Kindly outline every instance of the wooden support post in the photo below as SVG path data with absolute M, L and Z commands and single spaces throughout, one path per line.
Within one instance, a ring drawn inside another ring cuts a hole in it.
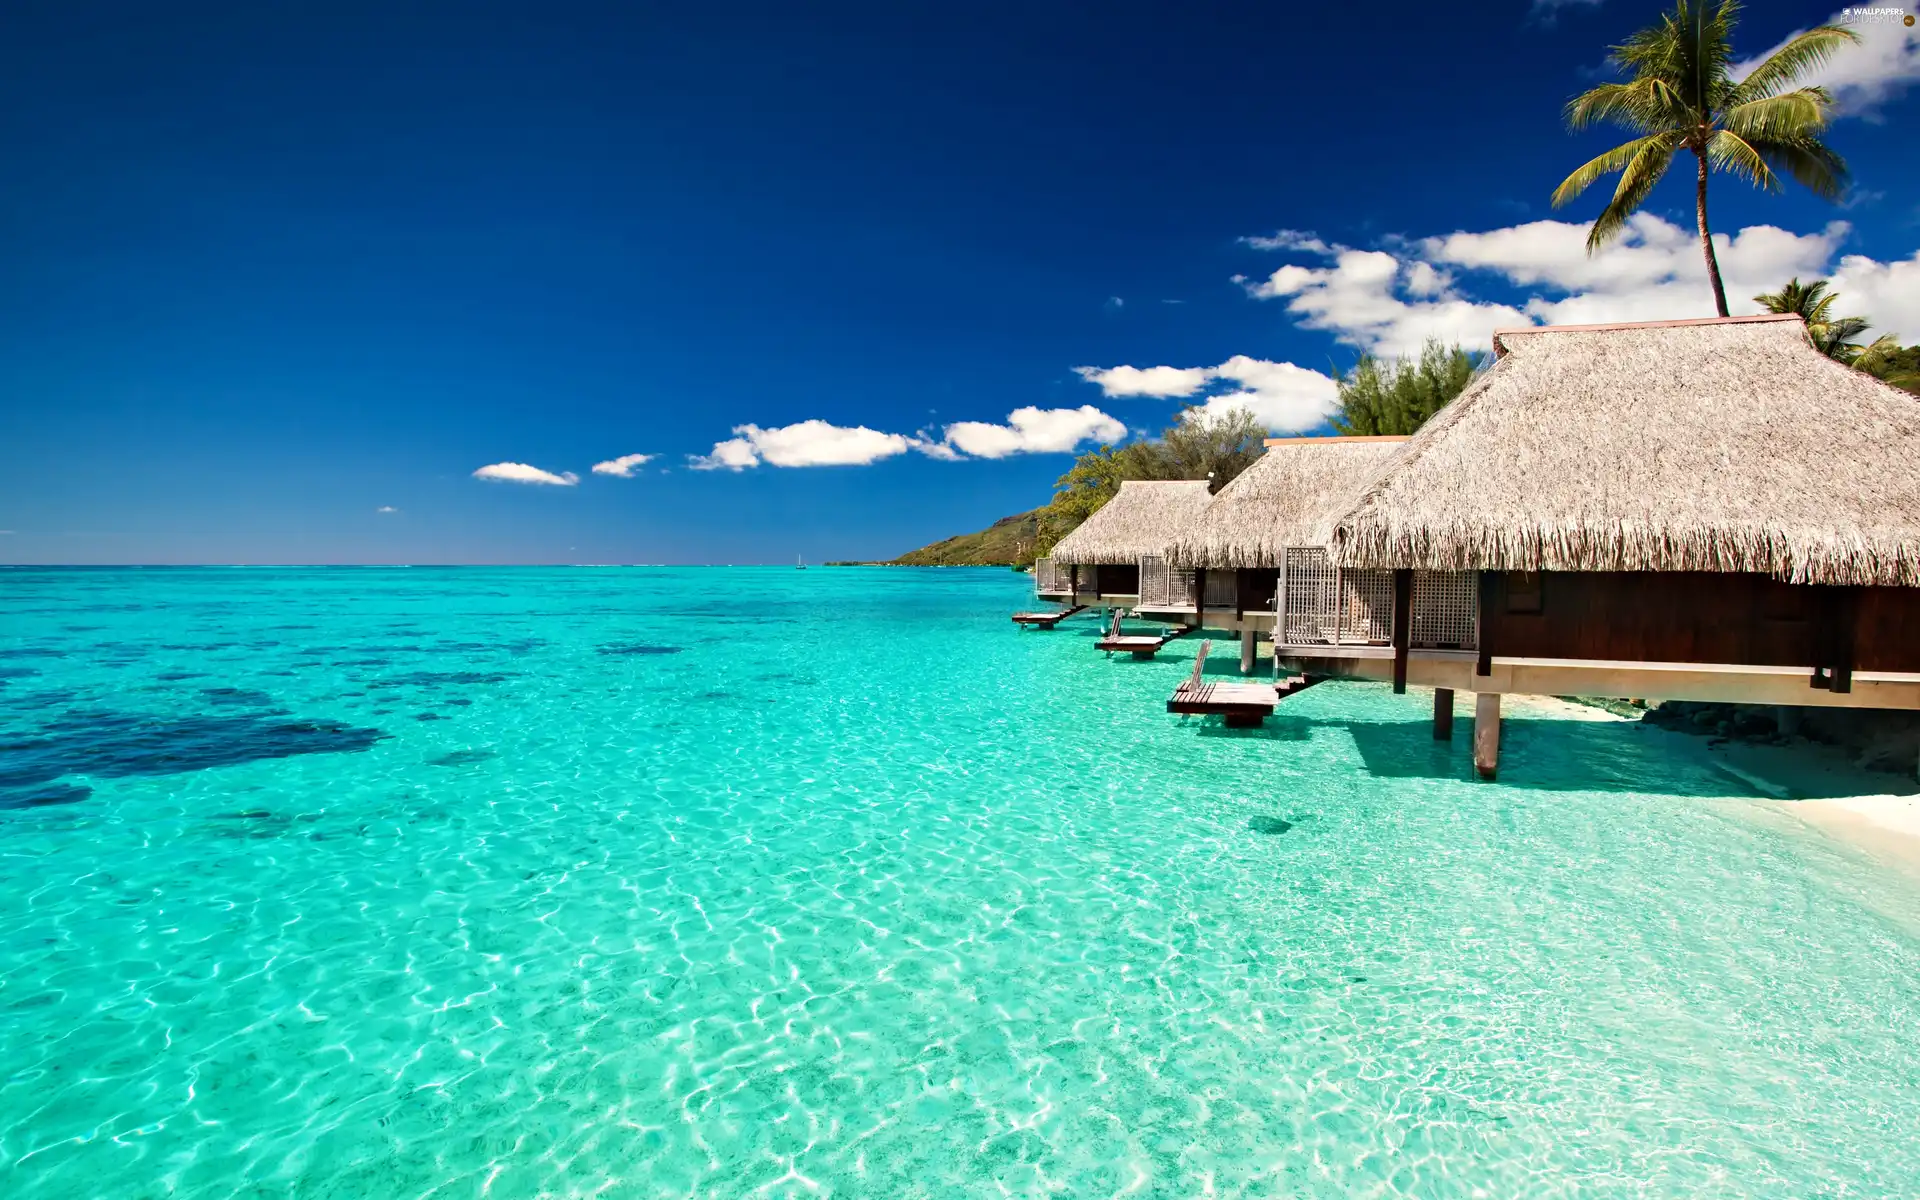
M 1195 568 L 1193 589 L 1194 587 L 1195 622 L 1196 626 L 1205 628 L 1206 576 L 1206 567 Z
M 1830 691 L 1843 694 L 1850 692 L 1855 653 L 1856 627 L 1859 593 L 1858 588 L 1847 587 L 1838 589 L 1836 609 L 1835 651 Z
M 1500 598 L 1500 587 L 1501 573 L 1487 570 L 1480 570 L 1477 581 L 1478 593 L 1476 638 L 1478 653 L 1475 672 L 1476 676 L 1485 677 L 1491 674 L 1492 641 L 1491 630 L 1493 623 L 1492 617 Z
M 1395 694 L 1405 694 L 1412 619 L 1411 607 L 1412 589 L 1412 571 L 1408 569 L 1396 569 L 1394 573 L 1394 592 L 1391 640 L 1394 651 L 1393 690 Z
M 1500 733 L 1500 715 L 1501 697 L 1499 693 L 1476 692 L 1474 732 L 1474 764 L 1477 773 L 1482 780 L 1493 780 L 1497 773 Z
M 1249 676 L 1253 672 L 1257 656 L 1256 641 L 1256 632 L 1251 628 L 1242 630 L 1241 643 L 1240 674 Z
M 1433 734 L 1435 740 L 1450 741 L 1453 733 L 1454 693 L 1453 689 L 1434 689 Z

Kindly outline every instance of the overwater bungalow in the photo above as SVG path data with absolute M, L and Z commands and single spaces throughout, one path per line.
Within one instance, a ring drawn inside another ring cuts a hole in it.
M 1204 510 L 1211 498 L 1207 480 L 1184 481 L 1123 481 L 1116 495 L 1056 545 L 1050 557 L 1037 561 L 1035 569 L 1036 594 L 1041 599 L 1069 605 L 1132 609 L 1140 604 L 1143 561 L 1164 555 L 1169 541 Z
M 1286 558 L 1275 658 L 1299 670 L 1437 687 L 1436 736 L 1450 732 L 1453 688 L 1476 692 L 1475 765 L 1489 778 L 1497 765 L 1499 698 L 1504 692 L 1920 710 L 1920 402 L 1818 353 L 1795 315 L 1685 321 L 1510 329 L 1495 333 L 1496 361 L 1464 393 L 1389 457 L 1332 527 L 1324 563 Z
M 1405 437 L 1299 437 L 1269 439 L 1264 455 L 1218 494 L 1205 509 L 1170 541 L 1163 556 L 1149 556 L 1142 564 L 1140 611 L 1144 614 L 1187 615 L 1202 627 L 1243 633 L 1243 668 L 1256 631 L 1271 634 L 1280 619 L 1282 583 L 1291 562 L 1294 583 L 1305 585 L 1305 563 L 1324 563 L 1332 525 Z

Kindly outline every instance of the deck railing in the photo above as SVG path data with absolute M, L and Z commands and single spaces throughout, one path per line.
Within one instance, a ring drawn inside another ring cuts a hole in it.
M 1042 558 L 1035 562 L 1035 595 L 1058 595 L 1072 593 L 1072 567 L 1059 565 L 1052 558 Z
M 1143 555 L 1140 560 L 1140 608 L 1161 611 L 1193 611 L 1195 574 L 1191 569 L 1179 568 L 1170 565 L 1163 555 Z
M 1392 570 L 1344 569 L 1333 564 L 1323 548 L 1293 548 L 1286 551 L 1279 591 L 1278 627 L 1285 645 L 1387 645 L 1392 640 L 1394 592 Z M 1413 574 L 1411 647 L 1475 649 L 1477 624 L 1477 591 L 1471 572 L 1419 572 Z

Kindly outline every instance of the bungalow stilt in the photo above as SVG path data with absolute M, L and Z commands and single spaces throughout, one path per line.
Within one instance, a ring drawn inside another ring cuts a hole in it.
M 1473 742 L 1475 771 L 1481 779 L 1490 781 L 1496 778 L 1499 754 L 1501 694 L 1484 692 L 1476 694 Z

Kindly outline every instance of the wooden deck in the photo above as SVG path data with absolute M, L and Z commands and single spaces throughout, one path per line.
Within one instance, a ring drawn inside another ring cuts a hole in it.
M 1152 659 L 1158 650 L 1174 640 L 1194 631 L 1193 627 L 1185 626 L 1174 627 L 1161 634 L 1149 635 L 1129 635 L 1120 633 L 1120 615 L 1116 613 L 1111 627 L 1096 644 L 1096 649 L 1105 652 L 1127 652 L 1137 659 Z
M 1031 627 L 1043 629 L 1052 629 L 1062 620 L 1086 609 L 1086 605 L 1075 605 L 1065 609 L 1046 612 L 1022 612 L 1011 615 L 1013 622 L 1023 627 Z
M 1201 678 L 1209 644 L 1203 641 L 1197 653 L 1192 674 L 1178 686 L 1167 704 L 1167 712 L 1184 715 L 1220 715 L 1229 727 L 1244 728 L 1261 726 L 1281 700 L 1320 682 L 1320 676 L 1296 676 L 1277 685 L 1266 683 L 1207 682 Z

